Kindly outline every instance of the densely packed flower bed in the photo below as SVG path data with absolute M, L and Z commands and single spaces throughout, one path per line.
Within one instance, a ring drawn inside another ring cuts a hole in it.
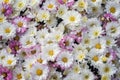
M 0 80 L 120 80 L 120 61 L 119 63 L 120 55 L 120 15 L 120 0 L 0 0 Z

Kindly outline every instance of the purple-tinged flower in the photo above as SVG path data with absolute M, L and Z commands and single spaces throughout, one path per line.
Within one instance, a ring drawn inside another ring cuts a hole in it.
M 16 17 L 15 19 L 14 17 L 13 24 L 15 24 L 17 27 L 17 32 L 18 34 L 22 34 L 26 32 L 28 27 L 27 22 L 28 24 L 29 19 L 28 21 L 28 18 L 24 17 Z
M 2 3 L 1 9 L 0 7 L 2 13 L 6 16 L 8 16 L 12 14 L 13 10 L 11 5 L 9 4 Z
M 16 55 L 18 50 L 20 49 L 20 42 L 16 40 L 11 40 L 11 42 L 10 40 L 8 44 L 9 46 L 12 51 L 11 53 Z
M 61 4 L 65 4 L 69 7 L 70 7 L 74 4 L 74 0 L 56 0 Z
M 12 80 L 13 78 L 13 74 L 11 70 L 6 67 L 3 67 L 1 64 L 0 66 L 0 77 L 2 75 L 4 79 L 5 80 Z
M 65 49 L 71 51 L 73 50 L 74 43 L 74 39 L 72 38 L 68 35 L 67 35 L 63 37 L 64 38 L 60 40 L 59 45 L 62 49 Z

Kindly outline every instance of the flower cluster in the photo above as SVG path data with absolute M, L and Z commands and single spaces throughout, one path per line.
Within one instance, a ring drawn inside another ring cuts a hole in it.
M 0 80 L 120 80 L 120 60 L 119 62 L 120 56 L 120 0 L 0 0 Z

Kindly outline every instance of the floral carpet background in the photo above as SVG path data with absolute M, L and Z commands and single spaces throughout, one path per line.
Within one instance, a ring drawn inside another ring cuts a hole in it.
M 0 0 L 0 80 L 120 80 L 120 0 Z

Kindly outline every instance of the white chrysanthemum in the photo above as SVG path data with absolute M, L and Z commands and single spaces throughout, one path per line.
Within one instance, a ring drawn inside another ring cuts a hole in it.
M 48 29 L 44 28 L 46 29 L 43 29 L 39 31 L 37 31 L 36 36 L 36 38 L 37 42 L 43 45 L 44 43 L 44 41 L 47 34 L 48 36 Z
M 36 41 L 34 37 L 28 35 L 24 35 L 26 36 L 22 36 L 20 39 L 20 43 L 22 44 L 22 47 L 27 48 L 35 45 L 36 43 Z
M 81 61 L 85 59 L 86 55 L 88 52 L 87 50 L 82 50 L 76 53 L 75 54 L 75 59 L 79 61 Z
M 56 15 L 58 17 L 62 18 L 65 13 L 67 12 L 68 8 L 64 5 L 60 5 L 58 8 Z
M 115 45 L 116 41 L 115 42 L 114 38 L 107 36 L 105 38 L 106 42 L 106 46 L 109 47 L 116 46 L 116 43 Z
M 33 80 L 46 80 L 47 76 L 48 78 L 49 69 L 47 65 L 42 65 L 38 63 L 35 63 L 32 68 L 31 71 L 31 75 L 32 73 L 31 77 L 32 75 Z
M 113 14 L 114 16 L 118 16 L 120 14 L 120 10 L 119 6 L 120 4 L 114 1 L 108 1 L 106 5 L 106 12 L 109 13 Z
M 16 11 L 17 9 L 17 11 L 25 9 L 25 8 L 27 5 L 27 0 L 15 0 L 13 8 L 14 7 Z
M 4 66 L 9 66 L 7 67 L 11 66 L 15 66 L 17 61 L 17 58 L 13 55 L 7 55 L 4 60 L 3 63 Z
M 42 48 L 42 52 L 46 57 L 48 61 L 54 61 L 59 53 L 60 51 L 59 46 L 56 44 L 51 44 L 49 45 L 43 46 Z
M 80 79 L 83 80 L 94 80 L 94 76 L 92 72 L 87 69 L 86 69 L 82 70 L 82 71 L 80 75 L 81 76 Z
M 54 0 L 46 0 L 44 4 L 43 3 L 43 8 L 48 10 L 51 11 L 56 10 L 56 1 Z
M 47 26 L 52 27 L 56 27 L 57 24 L 57 20 L 55 16 L 53 15 L 51 15 L 50 18 L 46 23 Z
M 87 8 L 88 16 L 92 17 L 95 16 L 99 16 L 103 11 L 101 7 L 101 5 L 89 5 Z
M 73 7 L 79 11 L 82 11 L 87 10 L 88 3 L 86 2 L 88 1 L 82 0 L 78 0 Z
M 12 24 L 7 22 L 1 25 L 0 26 L 0 35 L 2 35 L 4 39 L 14 38 L 13 37 L 15 36 L 16 30 L 15 26 Z
M 110 36 L 115 38 L 119 36 L 120 34 L 120 24 L 116 22 L 109 22 L 111 23 L 107 23 L 106 28 L 106 34 Z
M 91 51 L 99 53 L 103 53 L 104 52 L 106 48 L 106 44 L 104 39 L 102 38 L 98 39 L 96 39 L 92 41 L 93 49 L 92 47 Z
M 37 15 L 38 16 L 36 16 L 38 21 L 46 21 L 50 19 L 50 15 L 49 11 L 45 10 L 40 10 Z
M 81 16 L 77 11 L 71 10 L 73 11 L 67 11 L 63 16 L 63 20 L 65 25 L 79 25 Z
M 100 64 L 100 69 L 99 69 L 101 76 L 102 74 L 113 75 L 115 72 L 116 74 L 117 69 L 113 64 L 107 63 L 105 64 Z
M 0 64 L 4 65 L 3 64 L 4 60 L 7 56 L 8 55 L 6 50 L 4 49 L 3 48 L 0 52 Z
M 75 53 L 86 50 L 86 47 L 81 44 L 77 45 L 75 45 L 74 48 L 74 53 Z
M 85 23 L 87 23 L 87 26 L 88 28 L 101 26 L 101 25 L 100 21 L 96 18 L 92 18 L 88 19 L 89 20 Z
M 6 17 L 4 15 L 0 14 L 0 24 L 4 23 L 5 21 L 6 23 Z
M 61 73 L 56 71 L 56 69 L 52 69 L 50 72 L 49 76 L 47 80 L 62 80 L 62 74 Z
M 89 35 L 91 39 L 94 39 L 100 37 L 103 32 L 102 29 L 103 28 L 99 26 L 97 27 L 90 28 L 89 32 L 88 36 Z
M 38 54 L 36 58 L 36 62 L 40 63 L 41 64 L 47 64 L 47 58 L 44 53 L 39 53 L 41 54 Z
M 87 47 L 91 48 L 92 47 L 91 43 L 92 45 L 92 40 L 89 36 L 85 34 L 83 37 L 82 42 L 81 40 L 82 46 L 83 44 L 86 48 Z
M 72 54 L 71 54 L 68 52 L 64 52 L 60 53 L 57 57 L 56 62 L 56 64 L 61 66 L 61 68 L 69 68 L 73 63 L 73 58 Z
M 25 74 L 22 69 L 21 69 L 18 67 L 16 67 L 13 71 L 13 80 L 25 80 L 25 75 L 24 77 Z
M 75 74 L 79 74 L 81 71 L 81 69 L 79 65 L 80 64 L 74 63 L 70 71 Z
M 31 58 L 26 58 L 24 63 L 23 64 L 23 65 L 25 69 L 25 70 L 30 71 L 33 65 L 36 61 L 37 60 L 33 57 L 29 57 Z

